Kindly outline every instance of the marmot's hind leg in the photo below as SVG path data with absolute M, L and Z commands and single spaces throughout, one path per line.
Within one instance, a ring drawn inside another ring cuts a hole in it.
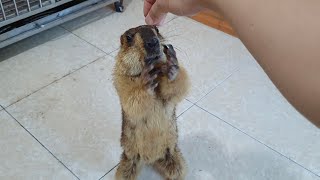
M 182 154 L 178 148 L 177 146 L 175 149 L 171 150 L 167 149 L 167 151 L 164 157 L 156 161 L 153 165 L 155 169 L 159 171 L 159 173 L 165 177 L 166 179 L 167 180 L 183 180 L 185 177 L 187 169 L 184 158 L 183 158 Z
M 117 169 L 116 176 L 116 180 L 136 180 L 140 170 L 141 170 L 141 163 L 139 155 L 131 158 L 129 158 L 124 152 L 121 157 L 121 160 L 118 168 Z

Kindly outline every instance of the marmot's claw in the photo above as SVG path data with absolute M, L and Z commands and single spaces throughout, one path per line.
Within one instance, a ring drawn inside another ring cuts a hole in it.
M 172 45 L 170 44 L 168 45 L 169 49 L 169 53 L 173 55 L 174 56 L 176 56 L 176 53 Z
M 148 83 L 147 86 L 148 87 L 147 91 L 151 94 L 153 94 L 156 87 L 157 89 L 158 85 L 158 82 L 156 81 L 152 81 Z
M 175 80 L 179 72 L 179 68 L 178 61 L 176 55 L 176 53 L 172 45 L 170 44 L 166 45 L 164 45 L 164 52 L 167 58 L 167 63 L 168 68 L 167 70 L 167 74 L 169 81 L 171 81 Z
M 172 45 L 170 44 L 166 45 L 164 45 L 164 53 L 166 54 L 167 58 L 169 58 L 167 57 L 178 59 L 176 57 L 176 53 Z
M 178 61 L 176 55 L 176 53 L 172 45 L 170 44 L 166 45 L 164 45 L 164 52 L 168 61 L 168 64 L 169 66 L 174 65 L 178 65 Z
M 173 81 L 177 78 L 179 71 L 179 66 L 175 65 L 173 65 L 169 67 L 168 73 L 168 77 L 169 81 Z

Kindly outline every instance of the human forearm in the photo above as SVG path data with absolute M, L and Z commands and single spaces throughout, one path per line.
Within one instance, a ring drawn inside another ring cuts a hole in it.
M 310 0 L 306 1 L 294 0 L 269 0 L 265 1 L 261 0 L 176 0 L 172 1 L 168 0 L 145 0 L 145 4 L 144 8 L 146 17 L 147 24 L 158 25 L 162 23 L 166 13 L 170 12 L 179 15 L 191 15 L 206 8 L 220 12 L 229 20 L 236 31 L 239 37 L 284 96 L 304 115 L 320 128 L 320 24 L 318 20 L 320 13 L 318 9 L 320 6 L 320 0 Z
M 208 0 L 206 6 L 212 9 L 220 11 L 230 22 L 242 41 L 284 96 L 303 114 L 311 121 L 320 128 L 320 30 L 320 23 L 316 21 L 316 17 L 320 17 L 320 12 L 317 7 L 320 7 L 320 1 L 314 0 L 307 1 L 289 0 L 278 1 L 276 0 L 263 1 L 251 0 Z

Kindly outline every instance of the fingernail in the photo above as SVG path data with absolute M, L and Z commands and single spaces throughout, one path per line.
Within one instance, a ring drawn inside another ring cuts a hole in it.
M 148 15 L 145 20 L 148 25 L 153 25 L 153 21 L 151 17 L 149 16 L 151 15 Z

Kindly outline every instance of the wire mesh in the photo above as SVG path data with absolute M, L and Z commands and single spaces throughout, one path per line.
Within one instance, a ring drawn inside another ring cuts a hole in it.
M 0 22 L 9 19 L 13 18 L 18 16 L 35 10 L 46 6 L 52 4 L 50 3 L 54 3 L 56 1 L 48 0 L 0 0 Z M 59 0 L 55 0 L 57 1 Z

